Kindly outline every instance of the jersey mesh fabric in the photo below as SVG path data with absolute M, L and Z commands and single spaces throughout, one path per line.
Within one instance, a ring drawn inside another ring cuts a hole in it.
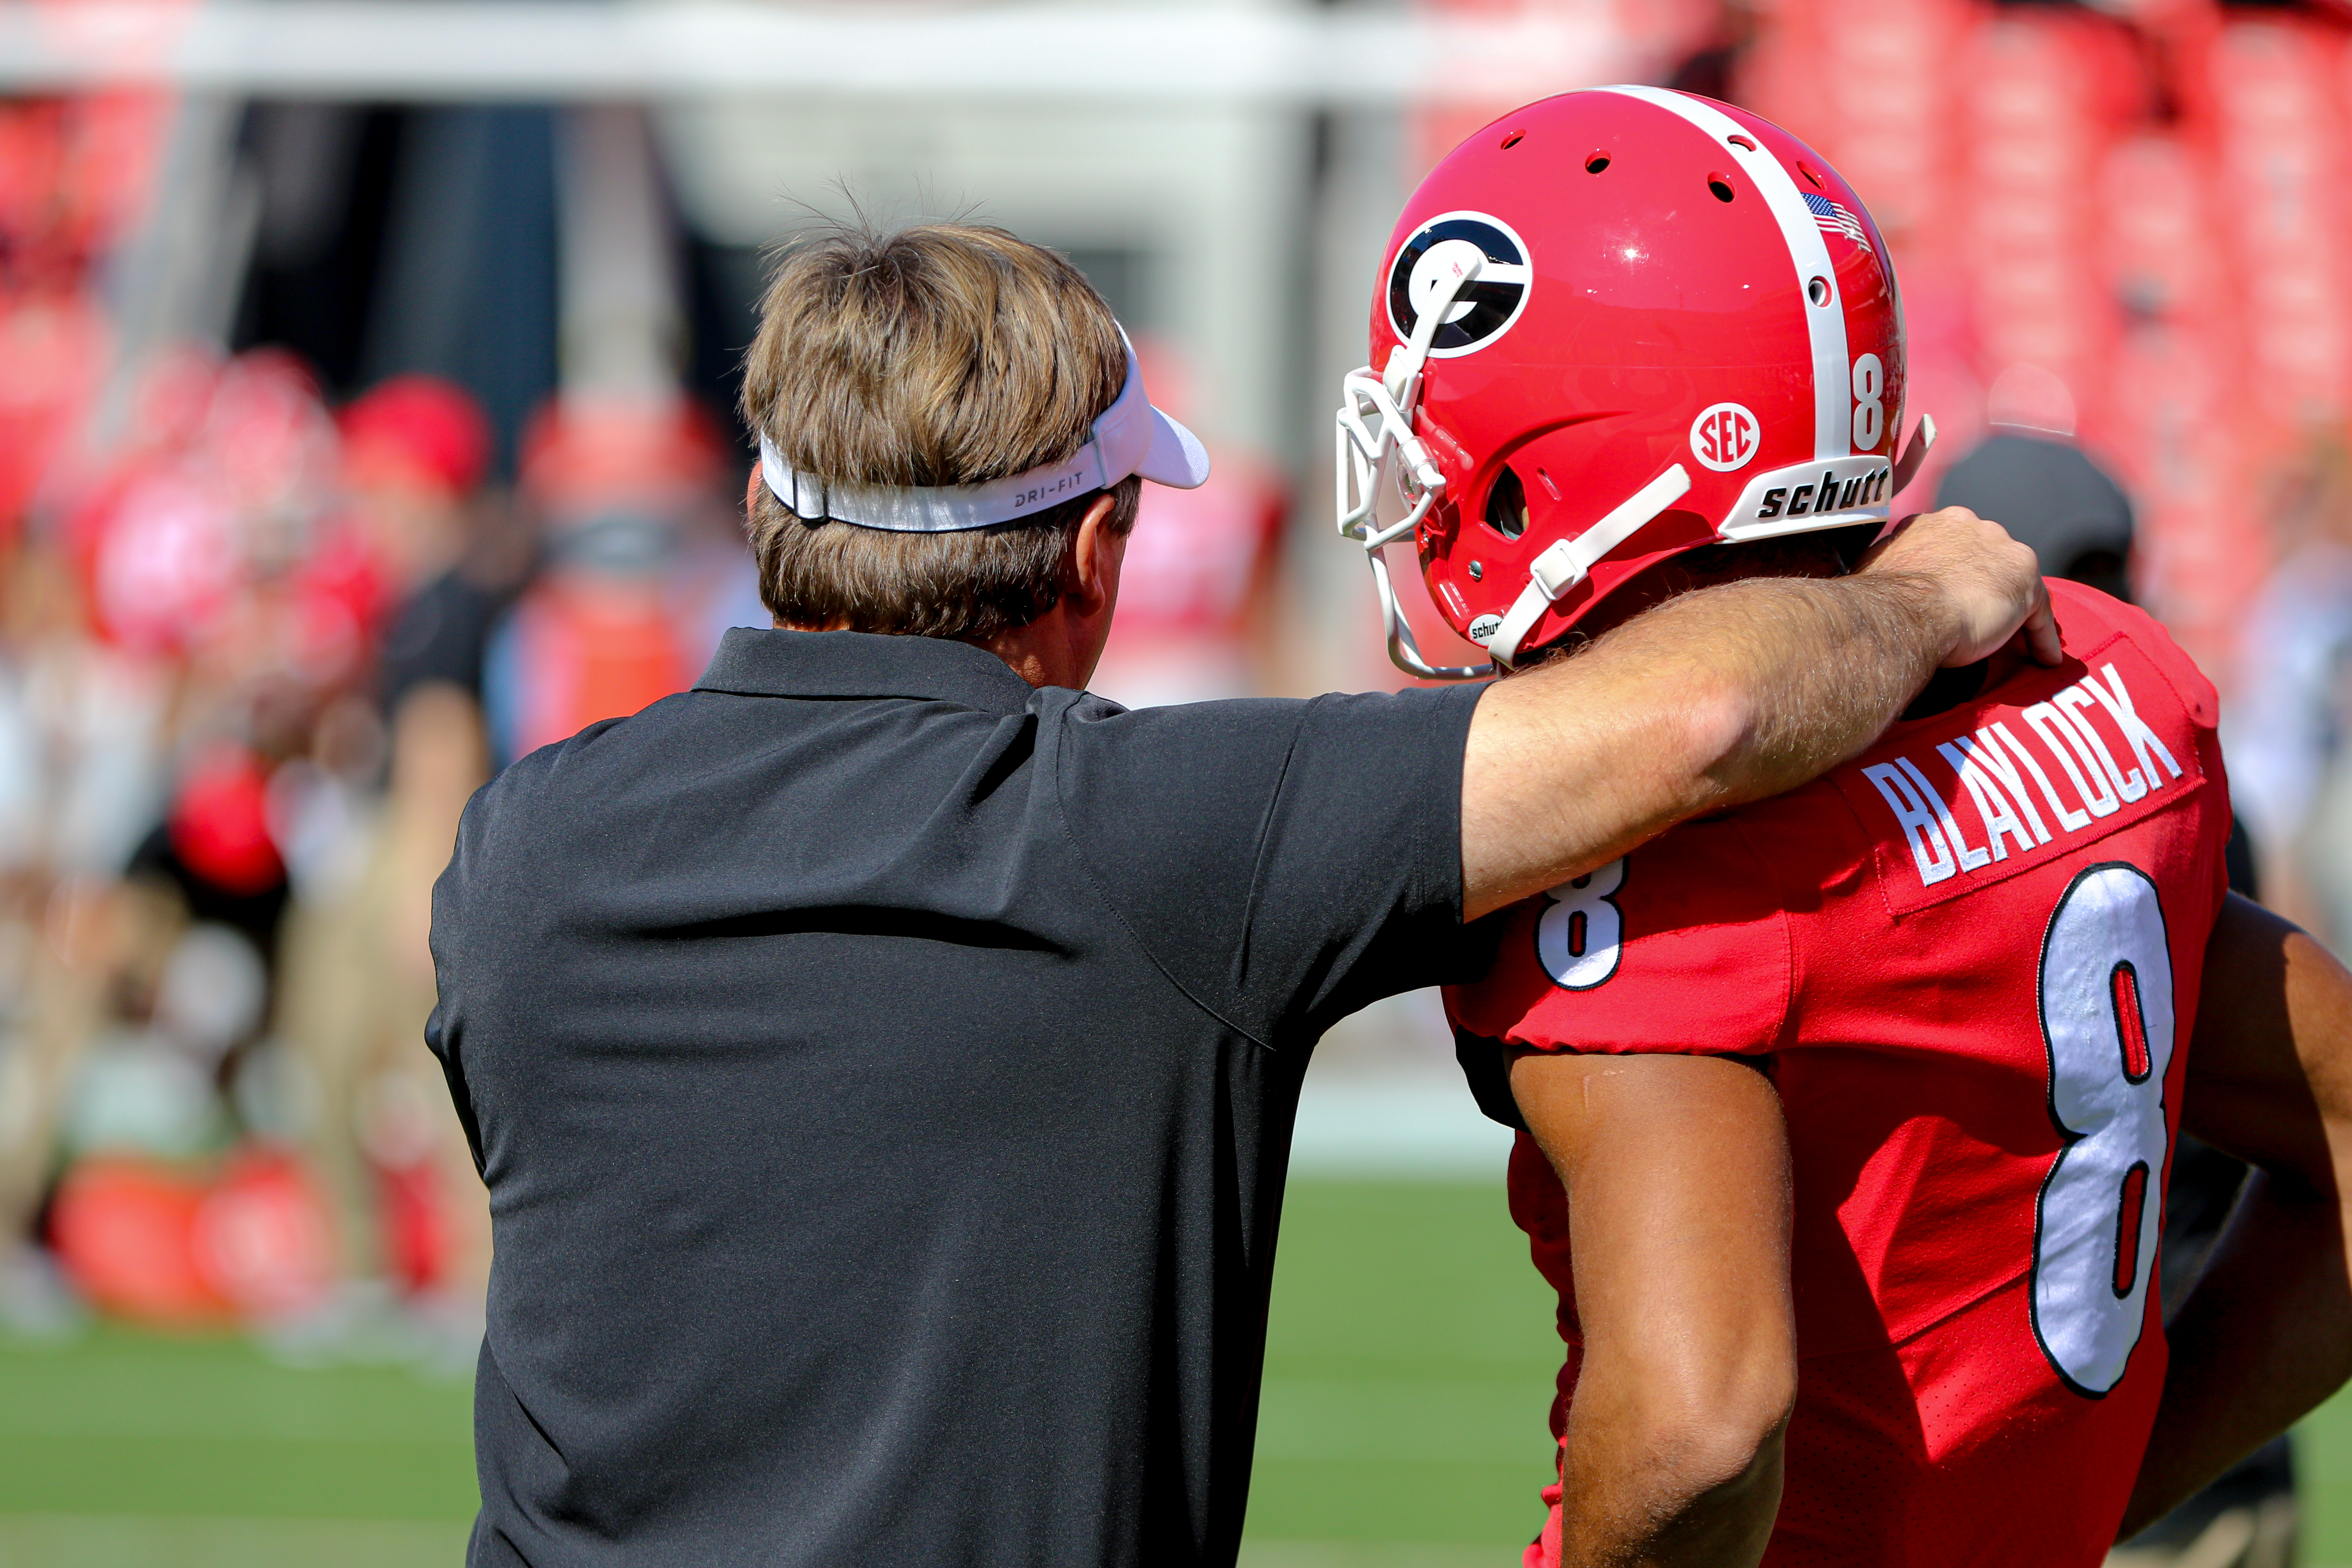
M 2204 945 L 2221 903 L 2229 815 L 2210 686 L 2151 619 L 2091 591 L 2053 582 L 2066 663 L 2013 670 L 1967 703 L 1895 726 L 1871 752 L 1802 791 L 1684 827 L 1513 912 L 1493 974 L 1446 997 L 1467 1060 L 1513 1050 L 1740 1054 L 1759 1058 L 1776 1082 L 1790 1128 L 1795 1200 L 1792 1268 L 1801 1364 L 1770 1568 L 1883 1561 L 1922 1568 L 2000 1561 L 2089 1567 L 2105 1558 L 2147 1439 L 2167 1361 L 2153 1268 L 2163 1173 L 2172 1147 Z M 1563 1430 L 1579 1358 L 1567 1202 L 1548 1161 L 1523 1132 L 1510 1167 L 1512 1211 L 1559 1298 L 1568 1355 L 1553 1420 Z M 1556 1529 L 1530 1549 L 1530 1563 L 1557 1561 Z

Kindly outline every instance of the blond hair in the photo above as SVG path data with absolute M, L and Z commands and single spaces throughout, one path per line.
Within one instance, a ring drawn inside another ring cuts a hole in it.
M 934 223 L 885 235 L 863 225 L 837 225 L 804 239 L 786 252 L 763 300 L 761 326 L 748 356 L 742 405 L 748 425 L 770 439 L 793 469 L 831 483 L 933 487 L 986 482 L 1074 457 L 1125 384 L 1128 359 L 1115 320 L 1098 294 L 1066 258 L 992 226 Z M 980 641 L 1034 620 L 1059 603 L 1079 521 L 1100 490 L 1021 521 L 950 533 L 897 532 L 796 516 L 761 485 L 754 491 L 747 525 L 765 604 L 777 618 L 794 625 Z M 1130 477 L 1114 487 L 1113 531 L 1124 533 L 1135 518 L 1141 482 Z

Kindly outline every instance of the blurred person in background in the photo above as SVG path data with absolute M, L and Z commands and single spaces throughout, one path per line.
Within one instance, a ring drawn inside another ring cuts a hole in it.
M 395 711 L 410 687 L 437 681 L 479 700 L 483 652 L 492 624 L 513 597 L 518 579 L 528 564 L 488 523 L 482 487 L 491 452 L 492 428 L 479 405 L 463 388 L 436 377 L 410 374 L 381 383 L 344 408 L 341 416 L 345 480 L 352 517 L 391 571 L 394 598 L 378 656 L 377 681 L 387 714 Z
M 15 552 L 0 599 L 0 1317 L 20 1331 L 53 1331 L 72 1321 L 73 1306 L 46 1252 L 35 1245 L 35 1222 L 56 1173 L 61 1127 L 79 1063 L 124 992 L 148 988 L 182 921 L 176 906 L 119 881 L 162 790 L 161 733 L 170 692 L 161 672 L 87 637 L 77 580 L 56 551 L 31 540 Z
M 1997 378 L 1988 396 L 1990 434 L 1948 469 L 1936 493 L 1937 506 L 1960 505 L 2002 520 L 2013 537 L 2035 549 L 2043 574 L 2078 582 L 2127 603 L 2131 595 L 2126 568 L 2135 528 L 2132 507 L 2122 488 L 2074 442 L 2073 398 L 2058 378 L 2034 365 L 2017 365 Z
M 0 1205 L 19 1237 L 39 1218 L 74 1287 L 100 1308 L 158 1322 L 249 1322 L 291 1345 L 333 1315 L 332 1269 L 390 1280 L 462 1339 L 488 1263 L 480 1190 L 420 1035 L 430 1000 L 425 907 L 464 799 L 487 773 L 477 692 L 483 623 L 468 577 L 488 429 L 463 392 L 420 377 L 390 382 L 331 419 L 300 363 L 270 351 L 221 362 L 192 351 L 164 354 L 140 382 L 127 434 L 62 510 L 52 549 L 38 538 L 15 564 L 0 642 L 0 823 L 26 978 L 0 1079 Z M 388 627 L 439 625 L 378 661 Z M 41 1290 L 11 1285 L 12 1314 L 40 1317 Z M 32 1252 L 11 1281 L 43 1273 Z
M 2339 952 L 2352 940 L 2352 763 L 2344 742 L 2352 731 L 2352 469 L 2339 443 L 2317 443 L 2284 477 L 2270 499 L 2271 522 L 2281 559 L 2243 623 L 2231 708 L 2226 725 L 2236 804 L 2253 826 L 2270 903 L 2324 934 Z
M 426 1348 L 469 1357 L 478 1334 L 489 1259 L 487 1201 L 422 1032 L 435 995 L 428 941 L 431 886 L 446 861 L 465 801 L 489 775 L 478 705 L 455 683 L 430 680 L 408 687 L 390 717 L 387 776 L 381 799 L 366 802 L 339 851 L 348 860 L 314 875 L 290 924 L 280 997 L 281 1029 L 309 1074 L 313 1111 L 304 1142 L 335 1201 L 344 1266 L 363 1293 L 381 1284 L 396 1293 L 431 1339 Z M 363 1311 L 325 1319 L 314 1327 L 327 1336 L 373 1330 Z
M 36 1233 L 57 1179 L 85 1058 L 102 1030 L 126 1011 L 143 1012 L 166 954 L 186 923 L 178 896 L 121 880 L 124 871 L 157 825 L 169 795 L 173 729 L 184 702 L 184 683 L 168 626 L 195 606 L 222 607 L 226 528 L 187 473 L 219 378 L 219 366 L 206 355 L 165 354 L 135 388 L 128 435 L 55 527 L 32 531 L 12 560 L 0 631 L 0 687 L 5 687 L 9 874 L 23 945 L 0 1081 L 0 1220 L 15 1256 L 6 1276 L 5 1312 L 20 1329 L 54 1329 L 70 1320 L 70 1306 Z M 142 624 L 140 601 L 154 602 L 161 611 Z
M 500 764 L 575 733 L 590 723 L 632 713 L 689 685 L 716 640 L 710 616 L 719 604 L 740 598 L 707 552 L 696 550 L 697 524 L 715 509 L 719 447 L 706 415 L 683 398 L 565 394 L 538 412 L 525 436 L 520 478 L 524 500 L 540 522 L 543 543 L 540 566 L 519 599 L 493 630 L 486 657 L 484 690 L 494 752 Z
M 170 692 L 155 735 L 169 785 L 119 874 L 97 903 L 79 972 L 92 1000 L 74 1027 L 41 1031 L 68 1060 L 47 1231 L 74 1284 L 100 1307 L 158 1321 L 284 1321 L 322 1298 L 331 1260 L 329 1225 L 311 1178 L 288 1151 L 289 1130 L 265 1085 L 282 1056 L 270 1037 L 272 982 L 292 888 L 272 789 L 285 764 L 306 752 L 317 713 L 363 679 L 387 597 L 385 571 L 369 542 L 341 516 L 337 434 L 306 368 L 285 354 L 263 350 L 216 364 L 192 352 L 169 354 L 145 377 L 134 434 L 65 524 L 65 540 L 82 583 L 93 639 L 156 674 Z
M 487 419 L 467 392 L 437 378 L 408 374 L 380 384 L 345 408 L 341 418 L 347 516 L 386 578 L 386 630 L 373 676 L 382 712 L 350 691 L 319 711 L 307 756 L 280 772 L 276 792 L 296 889 L 278 991 L 280 1032 L 295 1054 L 310 1115 L 296 1119 L 307 1151 L 334 1203 L 342 1266 L 358 1293 L 309 1328 L 328 1340 L 375 1329 L 365 1309 L 382 1289 L 396 1293 L 428 1336 L 427 1349 L 470 1352 L 488 1264 L 488 1214 L 458 1125 L 442 1108 L 438 1071 L 421 1041 L 433 992 L 426 938 L 431 883 L 446 858 L 464 801 L 488 775 L 478 683 L 489 624 L 509 595 L 485 569 L 476 536 L 491 433 Z

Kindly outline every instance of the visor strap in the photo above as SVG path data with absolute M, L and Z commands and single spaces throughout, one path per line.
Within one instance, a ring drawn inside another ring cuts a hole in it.
M 1094 421 L 1088 441 L 1069 458 L 999 479 L 971 485 L 929 487 L 829 483 L 793 470 L 764 428 L 760 434 L 761 472 L 766 487 L 782 505 L 807 522 L 831 521 L 890 531 L 937 532 L 975 530 L 1031 516 L 1095 490 L 1106 489 L 1137 472 L 1150 450 L 1157 416 L 1147 396 L 1137 356 L 1122 328 L 1121 338 L 1127 353 L 1127 378 L 1116 401 Z

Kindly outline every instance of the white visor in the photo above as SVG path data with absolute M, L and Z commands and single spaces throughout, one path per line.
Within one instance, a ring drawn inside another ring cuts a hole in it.
M 764 430 L 761 435 L 761 467 L 765 484 L 780 501 L 806 521 L 829 520 L 892 531 L 940 532 L 977 529 L 1022 519 L 1137 475 L 1157 483 L 1182 489 L 1197 488 L 1207 479 L 1211 467 L 1205 450 L 1192 433 L 1150 404 L 1133 346 L 1128 342 L 1126 382 L 1116 402 L 1094 421 L 1090 439 L 1070 458 L 993 481 L 964 486 L 915 487 L 829 483 L 792 470 Z

